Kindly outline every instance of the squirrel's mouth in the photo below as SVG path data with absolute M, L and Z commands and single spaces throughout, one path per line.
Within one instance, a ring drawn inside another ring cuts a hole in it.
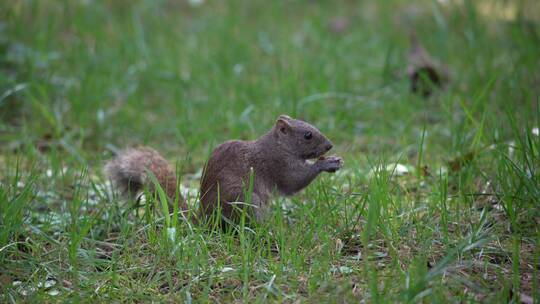
M 328 142 L 329 143 L 319 145 L 313 152 L 306 153 L 300 156 L 305 160 L 314 160 L 314 159 L 323 157 L 324 159 L 324 155 L 331 150 L 333 146 L 332 144 Z
M 323 151 L 321 152 L 315 152 L 304 154 L 301 157 L 305 160 L 313 160 L 317 158 L 324 157 L 327 151 Z

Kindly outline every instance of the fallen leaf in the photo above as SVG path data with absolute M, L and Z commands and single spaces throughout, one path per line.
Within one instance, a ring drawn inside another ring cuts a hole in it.
M 343 16 L 339 16 L 332 18 L 329 23 L 329 28 L 332 32 L 336 33 L 341 34 L 347 31 L 349 27 L 350 24 L 349 19 Z
M 407 74 L 411 83 L 411 92 L 427 97 L 431 94 L 434 88 L 443 86 L 448 80 L 448 69 L 433 59 L 424 47 L 420 43 L 415 33 L 411 33 L 411 46 L 408 58 Z
M 221 270 L 222 274 L 223 273 L 234 271 L 234 268 L 228 267 L 223 267 Z
M 431 176 L 431 174 L 429 170 L 429 167 L 425 165 L 420 167 L 420 174 L 421 172 L 422 176 L 427 177 Z
M 369 171 L 368 176 L 370 177 L 374 176 L 377 172 L 385 171 L 392 174 L 394 176 L 402 176 L 410 174 L 414 169 L 412 167 L 402 164 L 399 163 L 395 164 L 389 164 L 385 166 L 387 167 L 378 167 L 380 166 L 375 167 Z
M 448 162 L 448 166 L 450 167 L 451 171 L 456 172 L 460 171 L 463 167 L 467 165 L 474 159 L 476 155 L 476 151 L 471 151 L 459 156 L 449 161 Z

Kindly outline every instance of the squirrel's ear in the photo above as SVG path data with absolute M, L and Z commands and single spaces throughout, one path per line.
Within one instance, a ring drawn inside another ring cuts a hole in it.
M 284 134 L 286 134 L 290 131 L 291 127 L 291 126 L 287 118 L 291 119 L 288 116 L 282 115 L 280 116 L 279 116 L 276 122 L 276 130 Z
M 283 119 L 287 121 L 291 121 L 292 119 L 290 116 L 283 114 L 279 116 L 278 119 L 279 121 L 279 119 Z

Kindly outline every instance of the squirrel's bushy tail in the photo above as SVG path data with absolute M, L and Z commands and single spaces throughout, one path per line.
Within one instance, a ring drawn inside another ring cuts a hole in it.
M 122 151 L 105 165 L 104 170 L 113 183 L 113 186 L 123 194 L 134 198 L 145 186 L 151 191 L 155 191 L 152 181 L 148 175 L 147 170 L 152 172 L 170 199 L 174 199 L 176 194 L 177 182 L 175 172 L 166 160 L 156 151 L 150 148 L 141 148 L 127 149 Z M 181 205 L 183 205 L 183 200 L 180 196 Z

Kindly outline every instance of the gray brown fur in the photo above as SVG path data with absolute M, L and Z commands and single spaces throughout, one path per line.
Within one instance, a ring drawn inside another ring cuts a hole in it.
M 147 175 L 147 170 L 153 173 L 164 190 L 170 199 L 175 199 L 177 188 L 177 180 L 175 172 L 168 162 L 156 151 L 150 148 L 142 147 L 143 148 L 129 149 L 122 151 L 113 159 L 106 164 L 104 170 L 112 181 L 115 188 L 119 190 L 126 196 L 135 197 L 145 186 L 151 191 L 155 191 L 152 181 Z M 183 197 L 178 197 L 182 207 L 185 208 Z
M 273 128 L 258 139 L 253 141 L 242 141 L 238 140 L 228 141 L 218 146 L 213 152 L 206 165 L 204 173 L 201 179 L 201 212 L 208 215 L 213 213 L 217 206 L 221 206 L 222 215 L 233 220 L 238 216 L 230 202 L 243 202 L 246 189 L 250 179 L 250 171 L 253 167 L 253 182 L 252 203 L 255 207 L 251 212 L 259 222 L 265 216 L 268 200 L 273 193 L 284 195 L 291 195 L 303 189 L 322 172 L 334 172 L 340 169 L 342 165 L 341 158 L 334 156 L 325 158 L 321 156 L 332 148 L 332 144 L 318 129 L 304 121 L 298 120 L 282 115 L 277 120 Z M 320 158 L 312 164 L 307 163 L 306 159 Z M 307 140 L 304 136 L 307 132 L 311 132 L 312 138 Z

